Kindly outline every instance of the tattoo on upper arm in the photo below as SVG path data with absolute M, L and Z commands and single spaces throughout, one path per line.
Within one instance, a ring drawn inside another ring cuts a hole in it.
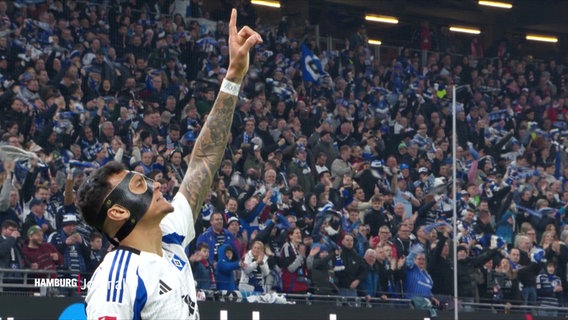
M 213 180 L 223 158 L 232 122 L 237 97 L 221 92 L 220 92 L 209 116 L 194 146 L 187 172 L 182 182 L 181 190 L 186 197 L 193 211 L 194 219 L 200 213 L 201 207 L 211 187 Z

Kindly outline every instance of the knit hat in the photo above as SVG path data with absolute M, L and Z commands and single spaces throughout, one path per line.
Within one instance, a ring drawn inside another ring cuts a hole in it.
M 236 217 L 230 217 L 228 220 L 227 225 L 228 227 L 231 223 L 236 222 L 240 225 L 239 219 Z
M 72 213 L 70 213 L 64 215 L 62 221 L 62 226 L 65 226 L 75 224 L 75 225 L 78 223 L 76 215 Z
M 30 236 L 34 234 L 39 231 L 41 231 L 41 229 L 38 225 L 34 225 L 30 227 L 29 227 L 27 231 L 27 235 Z

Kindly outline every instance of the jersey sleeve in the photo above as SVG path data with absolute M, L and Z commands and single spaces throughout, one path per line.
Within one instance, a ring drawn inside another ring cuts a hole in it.
M 162 219 L 160 226 L 162 230 L 163 235 L 162 242 L 180 244 L 185 248 L 195 236 L 194 222 L 192 210 L 187 200 L 183 194 L 178 192 L 171 203 L 175 210 Z

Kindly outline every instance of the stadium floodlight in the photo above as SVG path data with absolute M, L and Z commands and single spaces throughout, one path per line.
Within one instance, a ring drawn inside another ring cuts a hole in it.
M 399 20 L 395 17 L 389 16 L 379 15 L 369 14 L 365 16 L 365 20 L 375 22 L 387 23 L 394 24 L 398 24 Z
M 368 44 L 371 45 L 380 45 L 383 43 L 379 40 L 371 39 L 368 39 Z
M 511 9 L 513 4 L 505 2 L 487 1 L 481 0 L 477 2 L 480 5 L 493 7 L 498 8 L 507 9 Z
M 557 37 L 542 35 L 531 34 L 527 34 L 526 36 L 526 40 L 538 41 L 545 42 L 556 43 L 558 42 L 558 38 Z
M 458 32 L 472 34 L 479 34 L 481 33 L 480 29 L 472 28 L 468 27 L 456 26 L 450 26 L 450 28 L 449 30 L 453 32 Z
M 280 8 L 281 6 L 279 1 L 261 0 L 253 0 L 250 2 L 254 5 L 264 6 L 274 8 Z

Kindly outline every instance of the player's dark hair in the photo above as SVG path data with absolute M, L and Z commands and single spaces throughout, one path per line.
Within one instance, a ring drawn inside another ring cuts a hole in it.
M 124 165 L 118 162 L 111 161 L 90 175 L 80 187 L 77 194 L 77 199 L 78 208 L 84 219 L 90 226 L 95 226 L 98 214 L 105 198 L 112 191 L 112 186 L 108 181 L 110 176 L 117 174 L 125 170 Z

